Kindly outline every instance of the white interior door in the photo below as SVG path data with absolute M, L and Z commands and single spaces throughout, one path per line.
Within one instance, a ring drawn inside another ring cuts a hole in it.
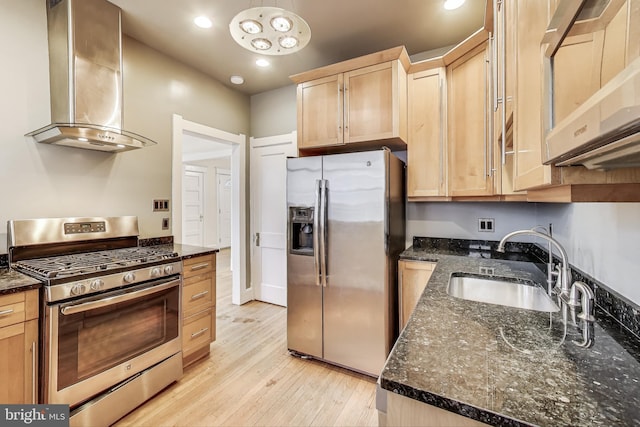
M 231 246 L 231 193 L 232 183 L 229 171 L 219 170 L 217 172 L 217 180 L 218 224 L 218 244 L 220 248 L 225 248 Z
M 252 249 L 251 253 L 252 279 L 256 299 L 278 305 L 286 306 L 287 298 L 287 274 L 286 259 L 287 237 L 286 190 L 286 158 L 297 155 L 296 132 L 289 134 L 263 138 L 251 138 L 251 199 Z
M 197 167 L 185 165 L 183 179 L 184 188 L 183 199 L 183 226 L 182 228 L 183 236 L 182 243 L 189 245 L 204 246 L 204 183 L 206 170 Z

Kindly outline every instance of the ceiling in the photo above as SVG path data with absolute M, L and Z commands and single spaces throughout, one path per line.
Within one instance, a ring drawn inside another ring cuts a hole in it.
M 108 0 L 122 9 L 124 33 L 129 36 L 212 77 L 226 85 L 248 95 L 252 95 L 292 84 L 288 76 L 322 66 L 404 44 L 410 56 L 456 44 L 483 26 L 485 0 L 468 0 L 458 10 L 450 11 L 442 9 L 443 0 L 179 0 Z M 263 69 L 255 65 L 255 60 L 263 56 L 240 47 L 232 38 L 229 31 L 229 23 L 236 14 L 244 9 L 259 6 L 279 7 L 293 11 L 306 20 L 311 29 L 311 41 L 302 51 L 283 56 L 264 56 L 272 65 Z M 198 15 L 206 15 L 214 22 L 210 29 L 197 28 L 192 21 Z M 232 85 L 228 79 L 233 75 L 241 75 L 245 81 L 243 85 Z

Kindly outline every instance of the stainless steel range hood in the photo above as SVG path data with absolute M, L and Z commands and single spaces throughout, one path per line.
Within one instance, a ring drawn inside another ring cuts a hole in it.
M 27 134 L 38 142 L 111 152 L 125 151 L 155 144 L 151 139 L 123 130 L 122 55 L 121 10 L 107 0 L 47 0 L 47 11 L 52 124 Z

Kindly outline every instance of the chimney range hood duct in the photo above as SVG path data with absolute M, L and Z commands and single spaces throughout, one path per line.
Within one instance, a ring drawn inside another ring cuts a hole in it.
M 27 134 L 39 142 L 109 152 L 119 152 L 156 144 L 145 137 L 123 130 L 122 89 L 122 53 L 121 12 L 119 8 L 106 0 L 47 0 L 47 11 L 52 124 Z

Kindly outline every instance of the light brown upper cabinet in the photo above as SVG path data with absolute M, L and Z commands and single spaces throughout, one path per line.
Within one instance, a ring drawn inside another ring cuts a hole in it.
M 489 103 L 489 53 L 486 41 L 467 53 L 447 67 L 447 108 L 448 184 L 450 196 L 488 196 L 494 194 L 494 150 L 489 133 L 490 108 Z
M 491 55 L 491 75 L 490 90 L 491 104 L 493 111 L 493 143 L 497 151 L 495 172 L 496 176 L 496 193 L 505 196 L 505 200 L 526 200 L 526 193 L 514 191 L 514 163 L 513 138 L 513 114 L 515 98 L 515 72 L 516 68 L 515 31 L 515 6 L 516 0 L 503 0 L 494 3 L 493 14 L 493 33 L 490 39 Z
M 444 66 L 410 74 L 408 79 L 409 113 L 408 120 L 409 132 L 407 148 L 407 196 L 410 201 L 425 198 L 443 197 L 447 195 L 446 180 L 446 75 Z
M 515 67 L 515 96 L 513 119 L 514 181 L 515 190 L 527 190 L 527 200 L 544 202 L 617 201 L 640 201 L 640 170 L 633 168 L 604 171 L 588 170 L 582 166 L 558 167 L 542 164 L 546 133 L 545 124 L 547 120 L 545 103 L 549 103 L 549 87 L 545 83 L 544 66 L 545 54 L 549 42 L 555 35 L 547 30 L 551 22 L 562 22 L 561 17 L 555 12 L 562 13 L 564 1 L 549 0 L 530 2 L 507 1 L 507 5 L 514 14 L 513 31 L 515 35 L 516 60 L 512 66 Z M 555 89 L 555 121 L 560 120 L 585 99 L 606 80 L 612 77 L 620 66 L 620 48 L 626 44 L 616 42 L 621 36 L 617 26 L 625 19 L 621 16 L 613 16 L 601 34 L 570 30 L 555 55 L 553 85 Z M 623 6 L 617 13 L 626 13 Z M 620 2 L 613 0 L 612 4 Z
M 358 147 L 365 148 L 384 145 L 398 149 L 405 149 L 407 139 L 407 70 L 410 64 L 405 47 L 398 47 L 303 73 L 290 77 L 297 85 L 297 106 L 298 148 L 302 151 L 307 150 L 324 152 L 354 150 L 348 144 L 358 143 Z
M 498 69 L 497 46 L 483 27 L 442 56 L 415 63 L 409 70 L 409 140 L 407 149 L 408 197 L 409 201 L 477 201 L 526 200 L 526 193 L 515 193 L 513 189 L 513 150 L 506 145 L 505 150 L 508 155 L 502 156 L 502 133 L 506 133 L 509 144 L 512 139 L 512 110 L 514 77 L 498 77 L 506 68 L 504 59 Z M 501 52 L 514 50 L 511 36 L 508 46 L 502 45 Z M 507 100 L 508 113 L 503 116 L 501 108 L 503 98 Z M 508 87 L 506 91 L 502 92 L 502 87 Z M 503 165 L 503 156 L 507 160 Z

